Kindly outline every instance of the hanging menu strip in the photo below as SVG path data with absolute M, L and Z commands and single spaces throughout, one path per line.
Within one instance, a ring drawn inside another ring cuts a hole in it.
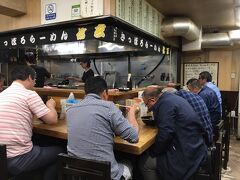
M 113 26 L 113 34 L 111 42 L 114 42 L 128 45 L 138 47 L 136 48 L 141 48 L 147 51 L 152 51 L 157 53 L 169 55 L 170 53 L 170 47 L 167 46 L 157 41 L 155 42 L 145 39 L 145 38 L 135 34 L 132 34 L 119 28 L 115 26 L 114 28 Z

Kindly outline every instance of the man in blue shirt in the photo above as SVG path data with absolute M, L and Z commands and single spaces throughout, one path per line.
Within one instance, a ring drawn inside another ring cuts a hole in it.
M 208 71 L 204 71 L 200 73 L 199 76 L 199 83 L 203 86 L 205 85 L 206 86 L 213 90 L 216 94 L 218 98 L 218 100 L 220 104 L 221 111 L 222 113 L 222 100 L 220 91 L 216 85 L 212 82 L 212 76 Z
M 166 92 L 162 93 L 162 88 L 158 86 L 148 86 L 143 93 L 143 100 L 149 110 L 153 111 L 154 119 L 159 129 L 155 142 L 150 151 L 145 153 L 141 158 L 139 165 L 142 173 L 145 180 L 188 180 L 198 169 L 201 163 L 205 160 L 207 152 L 207 148 L 203 139 L 203 135 L 204 131 L 201 124 L 199 117 L 188 102 L 184 99 L 174 94 Z
M 206 86 L 202 86 L 199 82 L 198 79 L 193 78 L 189 80 L 188 79 L 187 85 L 188 89 L 192 92 L 197 94 L 202 97 L 207 107 L 210 114 L 210 116 L 213 128 L 218 124 L 221 118 L 221 111 L 220 104 L 217 97 L 216 93 L 211 89 Z
M 121 111 L 119 110 L 113 102 L 107 101 L 108 97 L 108 93 L 107 84 L 105 80 L 98 76 L 99 77 L 90 77 L 86 80 L 85 87 L 85 91 L 86 95 L 84 99 L 77 104 L 70 107 L 67 111 L 68 139 L 68 143 L 67 150 L 70 155 L 88 159 L 96 160 L 107 161 L 111 162 L 111 180 L 120 180 L 123 176 L 126 180 L 130 178 L 130 172 L 129 168 L 125 164 L 119 163 L 115 159 L 113 150 L 114 140 L 114 136 L 119 136 L 129 142 L 134 143 L 138 142 L 138 130 L 139 132 L 138 124 L 135 117 L 136 106 L 131 106 L 128 112 L 128 119 L 124 118 Z

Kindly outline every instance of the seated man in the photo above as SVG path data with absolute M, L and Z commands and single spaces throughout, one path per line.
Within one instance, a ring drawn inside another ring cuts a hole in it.
M 183 90 L 179 90 L 176 94 L 182 97 L 188 101 L 191 106 L 192 106 L 194 110 L 199 116 L 203 127 L 205 131 L 204 136 L 205 141 L 207 145 L 207 146 L 211 146 L 213 142 L 213 128 L 212 126 L 210 117 L 209 112 L 205 103 L 203 99 L 198 95 L 194 93 Z
M 126 179 L 130 179 L 130 173 L 129 169 L 126 165 L 117 162 L 114 156 L 113 148 L 114 142 L 114 137 L 119 136 L 124 139 L 130 142 L 134 143 L 138 141 L 138 124 L 135 117 L 136 105 L 130 107 L 128 114 L 128 119 L 124 118 L 121 111 L 119 110 L 113 102 L 107 101 L 108 97 L 108 93 L 107 84 L 105 80 L 98 76 L 99 77 L 92 77 L 88 78 L 85 84 L 85 91 L 86 95 L 84 99 L 77 104 L 71 107 L 67 111 L 68 133 L 68 153 L 71 155 L 83 158 L 96 160 L 107 161 L 111 162 L 111 178 L 114 180 L 120 180 L 122 177 Z
M 188 79 L 187 85 L 188 89 L 192 92 L 197 94 L 202 97 L 208 109 L 210 116 L 213 129 L 215 129 L 215 127 L 219 122 L 221 118 L 221 107 L 216 94 L 213 90 L 206 86 L 202 86 L 199 81 L 198 79 L 193 78 L 189 80 Z
M 202 98 L 198 95 L 196 94 L 182 89 L 178 91 L 174 88 L 168 87 L 163 89 L 163 93 L 165 91 L 174 93 L 179 96 L 180 96 L 188 101 L 188 103 L 192 106 L 194 110 L 199 116 L 203 127 L 205 131 L 205 132 L 203 135 L 207 146 L 211 146 L 213 142 L 213 130 L 209 113 L 206 105 Z
M 220 91 L 216 85 L 212 82 L 212 76 L 208 71 L 204 71 L 199 74 L 199 79 L 198 79 L 200 84 L 203 86 L 205 85 L 206 86 L 213 90 L 216 94 L 218 98 L 218 100 L 220 104 L 221 111 L 222 113 L 222 100 Z
M 57 155 L 64 151 L 59 147 L 41 147 L 33 145 L 31 138 L 32 138 L 33 115 L 40 119 L 46 123 L 51 124 L 57 123 L 57 114 L 55 108 L 55 101 L 51 99 L 47 101 L 46 106 L 43 102 L 39 95 L 34 91 L 32 89 L 35 83 L 35 71 L 31 67 L 25 66 L 17 66 L 12 70 L 11 75 L 13 82 L 7 89 L 0 93 L 0 144 L 6 144 L 7 148 L 7 164 L 9 173 L 13 175 L 18 175 L 32 171 L 39 170 L 43 171 L 43 180 L 52 180 L 56 179 L 57 172 L 55 163 L 57 159 Z
M 197 171 L 201 163 L 205 160 L 207 153 L 207 148 L 204 142 L 202 134 L 204 133 L 199 117 L 188 102 L 184 99 L 174 94 L 166 92 L 162 92 L 163 88 L 156 86 L 148 86 L 143 93 L 143 100 L 149 110 L 153 111 L 154 118 L 159 129 L 155 142 L 149 152 L 147 152 L 141 157 L 139 165 L 144 178 L 144 180 L 187 180 L 191 178 L 193 174 Z
M 3 89 L 5 78 L 4 74 L 0 73 L 0 92 L 4 90 Z

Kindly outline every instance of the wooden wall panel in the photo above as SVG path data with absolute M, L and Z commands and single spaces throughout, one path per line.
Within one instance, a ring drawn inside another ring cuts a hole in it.
M 111 15 L 116 16 L 116 7 L 115 9 L 116 5 L 116 1 L 114 0 L 104 0 L 104 15 Z
M 12 16 L 12 17 L 21 15 L 26 14 L 26 0 L 1 0 L 0 3 L 0 13 L 4 15 L 11 16 Z
M 0 26 L 0 33 L 2 31 L 6 31 L 12 29 L 10 28 L 12 23 L 11 20 L 12 22 L 12 17 L 7 16 L 3 15 L 0 15 L 0 23 L 1 21 Z
M 27 4 L 27 14 L 22 16 L 14 17 L 10 17 L 2 15 L 0 15 L 0 32 L 2 31 L 6 31 L 16 29 L 28 27 L 36 26 L 41 24 L 41 0 L 26 0 Z
M 232 55 L 232 51 L 230 50 L 213 50 L 215 51 L 210 51 L 209 56 L 209 62 L 219 62 L 219 74 L 218 85 L 219 89 L 224 90 L 231 90 L 231 75 Z
M 190 62 L 219 62 L 219 74 L 218 85 L 220 89 L 220 90 L 227 91 L 237 91 L 238 84 L 237 79 L 239 75 L 240 67 L 240 62 L 238 57 L 240 57 L 240 50 L 236 50 L 234 53 L 234 51 L 230 49 L 231 50 L 208 50 L 196 52 L 184 52 L 182 56 L 183 63 Z M 236 72 L 236 79 L 231 79 L 231 72 Z
M 231 81 L 232 84 L 231 89 L 238 91 L 239 86 L 238 84 L 240 81 L 240 49 L 237 49 L 233 51 L 232 66 L 232 71 L 230 72 L 235 73 L 235 78 L 232 78 Z

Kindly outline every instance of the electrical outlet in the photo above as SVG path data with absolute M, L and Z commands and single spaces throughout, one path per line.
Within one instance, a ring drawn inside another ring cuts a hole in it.
M 235 117 L 235 111 L 231 111 L 231 117 Z
M 231 75 L 231 79 L 235 79 L 236 77 L 236 73 L 232 72 Z

